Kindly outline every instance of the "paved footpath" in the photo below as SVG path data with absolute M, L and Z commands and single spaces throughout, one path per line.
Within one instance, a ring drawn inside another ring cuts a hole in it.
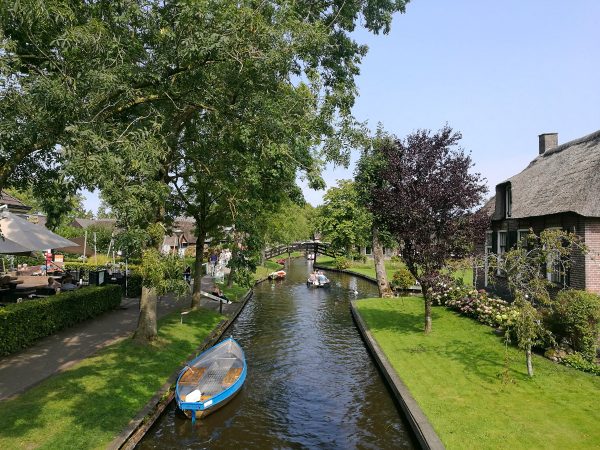
M 42 339 L 34 345 L 15 354 L 0 358 L 0 401 L 9 398 L 24 391 L 56 373 L 64 370 L 94 353 L 99 349 L 131 334 L 137 326 L 139 307 L 139 298 L 123 299 L 120 308 L 109 312 Z M 159 318 L 170 312 L 189 308 L 190 298 L 186 296 L 179 299 L 171 298 L 163 298 L 158 301 L 157 313 Z M 214 284 L 212 278 L 204 276 L 202 282 L 202 289 L 210 292 Z M 201 304 L 218 311 L 218 303 L 203 298 Z

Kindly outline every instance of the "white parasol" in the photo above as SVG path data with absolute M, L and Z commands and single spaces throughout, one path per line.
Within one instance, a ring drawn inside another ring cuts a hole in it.
M 9 254 L 24 253 L 49 249 L 55 249 L 73 246 L 77 244 L 54 233 L 42 226 L 30 223 L 17 215 L 6 210 L 0 210 L 0 254 Z

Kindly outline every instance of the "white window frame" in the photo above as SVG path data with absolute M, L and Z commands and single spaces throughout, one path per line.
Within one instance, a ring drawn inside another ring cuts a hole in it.
M 518 229 L 517 232 L 517 243 L 522 242 L 523 238 L 529 235 L 529 229 Z
M 561 276 L 557 276 L 553 268 L 553 261 L 548 261 L 546 264 L 546 277 L 549 282 L 559 285 L 564 285 L 566 280 L 567 279 L 561 279 Z M 544 230 L 561 230 L 561 227 L 549 227 Z M 567 277 L 564 274 L 563 277 Z
M 507 244 L 508 230 L 498 230 L 497 233 L 497 253 L 498 263 L 500 263 L 500 260 L 503 254 L 506 252 L 507 248 Z M 502 234 L 504 237 L 504 243 L 502 247 L 501 243 L 502 241 L 501 236 Z M 501 275 L 502 271 L 498 269 L 496 274 Z M 503 250 L 502 249 L 503 246 Z
M 493 230 L 487 230 L 485 236 L 484 251 L 485 257 L 484 280 L 484 287 L 488 287 L 488 255 L 493 252 Z

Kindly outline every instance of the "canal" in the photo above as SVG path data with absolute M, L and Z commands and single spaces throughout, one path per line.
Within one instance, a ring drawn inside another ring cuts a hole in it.
M 290 261 L 287 278 L 282 281 L 262 283 L 255 288 L 255 293 L 227 334 L 234 337 L 244 349 L 248 366 L 248 375 L 242 391 L 225 407 L 197 423 L 195 427 L 176 408 L 174 401 L 137 447 L 143 449 L 186 448 L 236 449 L 259 448 L 359 448 L 390 449 L 415 448 L 408 426 L 401 416 L 384 382 L 353 323 L 349 309 L 350 299 L 377 296 L 377 286 L 364 280 L 344 274 L 327 273 L 332 282 L 329 288 L 308 288 L 305 282 L 312 267 L 311 262 L 299 258 Z

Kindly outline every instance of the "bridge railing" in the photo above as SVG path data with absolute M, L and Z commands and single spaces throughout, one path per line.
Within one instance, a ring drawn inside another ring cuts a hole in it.
M 287 245 L 281 245 L 265 249 L 264 254 L 265 259 L 267 259 L 287 253 L 291 253 L 295 251 L 303 251 L 307 254 L 324 255 L 336 258 L 342 254 L 334 251 L 329 243 L 306 241 L 303 242 L 298 242 Z

